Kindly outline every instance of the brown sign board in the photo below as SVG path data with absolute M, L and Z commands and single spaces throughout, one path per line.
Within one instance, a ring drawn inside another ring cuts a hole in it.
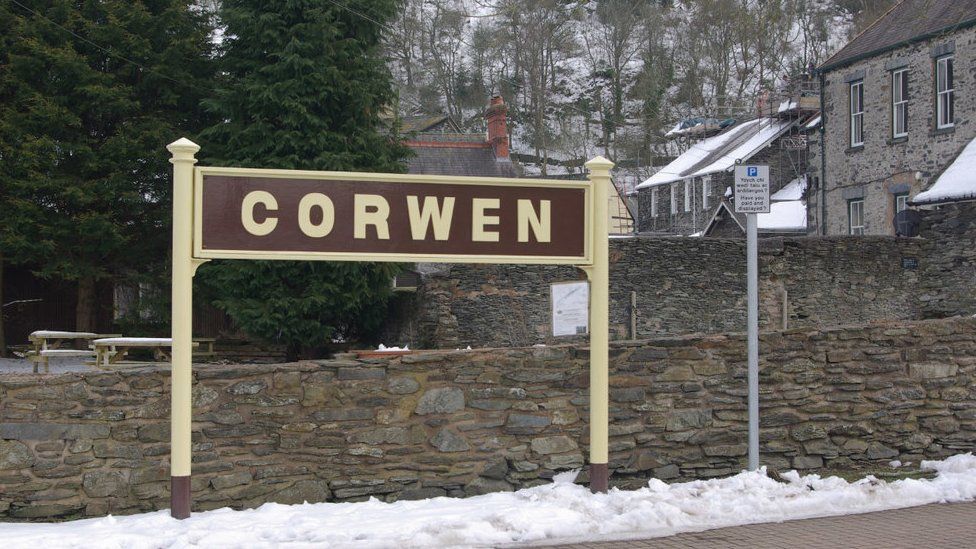
M 201 259 L 215 258 L 433 262 L 537 263 L 590 265 L 590 238 L 591 186 L 589 182 L 331 172 L 201 167 L 195 169 L 194 224 L 194 256 Z

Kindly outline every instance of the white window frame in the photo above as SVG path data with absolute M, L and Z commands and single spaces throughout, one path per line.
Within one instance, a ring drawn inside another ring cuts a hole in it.
M 908 137 L 908 102 L 909 98 L 908 81 L 908 68 L 903 68 L 893 71 L 891 75 L 892 124 L 892 137 L 897 138 Z M 901 128 L 899 128 L 899 122 L 901 122 Z
M 676 216 L 677 212 L 676 183 L 670 185 L 670 214 Z
M 864 105 L 863 101 L 864 93 L 864 84 L 863 79 L 850 83 L 849 103 L 850 133 L 850 146 L 853 147 L 863 146 L 864 142 L 863 129 L 864 131 Z
M 899 213 L 904 210 L 908 209 L 909 193 L 899 193 L 894 195 L 895 214 Z
M 936 120 L 938 129 L 949 128 L 954 127 L 954 66 L 953 55 L 948 55 L 936 59 Z
M 854 199 L 848 201 L 848 210 L 849 232 L 850 235 L 864 235 L 865 228 L 864 217 L 864 198 Z M 857 215 L 855 215 L 855 210 L 857 210 Z
M 708 209 L 709 205 L 709 197 L 711 189 L 711 176 L 705 176 L 702 180 L 702 205 L 703 209 Z
M 651 217 L 654 218 L 658 217 L 658 188 L 654 186 L 651 190 Z
M 685 212 L 690 212 L 692 204 L 692 180 L 684 180 L 684 203 L 683 207 Z

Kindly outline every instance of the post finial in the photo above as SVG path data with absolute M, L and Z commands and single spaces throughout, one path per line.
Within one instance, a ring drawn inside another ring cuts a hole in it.
M 200 146 L 185 137 L 181 137 L 181 138 L 167 145 L 167 149 L 175 156 L 180 155 L 186 155 L 193 156 L 200 150 Z
M 611 161 L 601 156 L 598 156 L 583 164 L 592 172 L 608 171 L 613 168 L 615 164 Z

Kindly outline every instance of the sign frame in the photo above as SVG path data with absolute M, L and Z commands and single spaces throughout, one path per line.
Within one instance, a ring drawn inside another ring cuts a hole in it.
M 614 163 L 598 155 L 584 164 L 589 171 L 588 181 L 540 180 L 341 172 L 195 167 L 200 146 L 187 139 L 181 138 L 167 145 L 173 169 L 171 327 L 172 340 L 170 398 L 170 515 L 178 520 L 191 516 L 192 434 L 192 385 L 193 277 L 198 267 L 212 258 L 365 261 L 554 264 L 573 264 L 583 271 L 589 281 L 589 338 L 590 342 L 589 397 L 589 471 L 591 492 L 607 493 L 609 486 L 609 190 L 613 184 L 611 173 Z M 553 186 L 583 189 L 583 257 L 496 256 L 376 253 L 369 252 L 349 253 L 298 252 L 264 253 L 227 251 L 227 255 L 202 251 L 202 207 L 203 177 L 206 173 L 235 175 L 252 174 L 268 177 L 397 183 L 439 183 L 525 187 Z
M 734 168 L 734 178 L 733 182 L 734 198 L 734 213 L 740 213 L 747 214 L 770 213 L 771 209 L 770 196 L 771 196 L 770 185 L 769 166 L 757 164 L 737 164 Z M 741 205 L 740 196 L 746 195 L 753 197 L 762 193 L 763 199 L 763 208 L 756 208 L 740 209 Z M 743 186 L 749 184 L 762 186 L 759 192 L 748 193 L 740 191 Z M 756 175 L 747 175 L 746 172 L 750 169 L 756 169 Z M 754 178 L 758 181 L 749 181 Z
M 592 230 L 588 230 L 592 225 L 593 184 L 589 181 L 545 180 L 540 179 L 522 180 L 488 177 L 456 177 L 452 176 L 374 173 L 216 167 L 194 167 L 193 242 L 193 259 L 312 260 L 333 261 L 460 263 L 591 265 L 593 261 Z M 584 224 L 580 229 L 583 233 L 583 254 L 579 256 L 452 254 L 345 252 L 260 251 L 203 249 L 203 188 L 205 175 L 240 177 L 256 177 L 288 180 L 351 181 L 406 184 L 461 185 L 530 188 L 534 187 L 574 189 L 584 191 Z

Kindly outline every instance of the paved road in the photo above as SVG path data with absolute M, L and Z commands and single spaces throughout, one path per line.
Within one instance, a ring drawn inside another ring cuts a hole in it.
M 952 504 L 931 505 L 888 511 L 845 516 L 739 526 L 652 539 L 545 546 L 551 549 L 740 549 L 780 549 L 829 549 L 833 548 L 856 549 L 897 549 L 976 548 L 976 502 Z

